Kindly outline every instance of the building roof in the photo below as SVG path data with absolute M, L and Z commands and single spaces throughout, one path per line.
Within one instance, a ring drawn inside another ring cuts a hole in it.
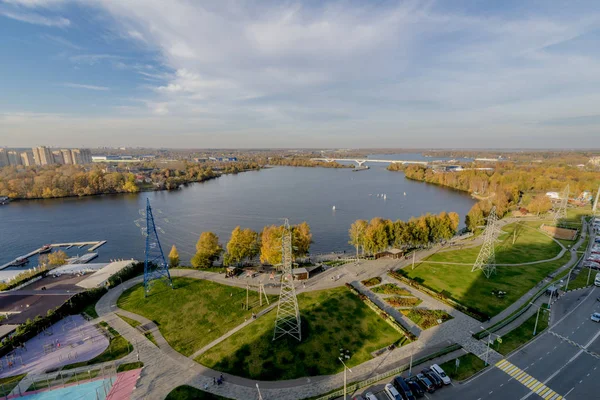
M 0 325 L 0 339 L 1 339 L 8 335 L 14 331 L 15 331 L 18 326 L 19 325 L 8 324 L 6 325 Z
M 308 273 L 308 270 L 306 268 L 302 267 L 298 268 L 294 268 L 292 271 L 293 275 L 302 274 Z
M 102 286 L 107 282 L 110 277 L 123 269 L 128 266 L 138 261 L 134 260 L 127 260 L 123 261 L 119 261 L 113 262 L 107 265 L 103 268 L 92 274 L 77 284 L 79 286 L 84 288 L 89 289 Z
M 389 253 L 394 254 L 399 254 L 403 253 L 403 251 L 399 249 L 394 249 L 396 248 L 388 250 Z

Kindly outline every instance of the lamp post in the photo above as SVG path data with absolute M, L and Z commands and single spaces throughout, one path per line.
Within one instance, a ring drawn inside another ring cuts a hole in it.
M 485 366 L 489 365 L 488 361 L 490 346 L 491 342 L 491 338 L 493 334 L 493 333 L 489 331 L 482 326 L 481 325 L 481 329 L 482 329 L 488 333 L 487 348 L 485 358 Z M 499 335 L 495 334 L 497 337 L 501 337 Z
M 533 335 L 531 336 L 535 336 L 537 332 L 537 328 L 539 316 L 540 310 L 543 308 L 540 306 L 538 306 L 533 303 L 529 303 L 532 305 L 538 307 L 538 308 L 535 325 L 534 326 Z
M 343 364 L 344 368 L 344 387 L 343 394 L 344 392 L 343 399 L 346 400 L 347 380 L 346 370 L 349 370 L 352 374 L 352 370 L 346 366 L 346 365 L 340 356 L 339 358 L 338 356 L 339 361 Z
M 418 350 L 420 350 L 424 347 L 420 346 L 415 346 L 415 347 L 411 353 L 409 368 L 409 372 L 408 373 L 409 377 L 412 376 L 412 366 L 414 353 Z
M 258 383 L 257 382 L 256 386 L 258 393 L 258 400 L 263 400 L 263 398 L 260 391 Z

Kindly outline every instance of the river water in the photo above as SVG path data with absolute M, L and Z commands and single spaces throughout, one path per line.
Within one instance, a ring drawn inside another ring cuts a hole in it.
M 352 250 L 348 243 L 348 230 L 352 222 L 359 218 L 368 220 L 374 217 L 405 220 L 429 212 L 453 211 L 459 213 L 462 220 L 474 201 L 469 195 L 433 185 L 407 180 L 402 172 L 390 172 L 385 169 L 386 165 L 373 163 L 370 170 L 354 172 L 348 169 L 278 167 L 224 176 L 207 182 L 188 185 L 180 190 L 74 198 L 14 202 L 0 208 L 0 265 L 47 243 L 108 240 L 107 244 L 99 248 L 98 262 L 119 258 L 143 259 L 145 240 L 138 225 L 145 226 L 139 211 L 145 208 L 146 197 L 150 199 L 163 249 L 167 255 L 171 245 L 177 244 L 182 260 L 187 262 L 194 252 L 195 243 L 202 231 L 214 231 L 225 245 L 232 229 L 238 225 L 258 230 L 266 225 L 282 223 L 282 218 L 289 218 L 291 224 L 307 221 L 311 227 L 314 242 L 310 251 L 317 252 Z M 68 255 L 84 254 L 86 249 L 71 248 Z M 37 260 L 33 259 L 29 266 L 37 265 Z M 376 194 L 387 194 L 385 200 Z

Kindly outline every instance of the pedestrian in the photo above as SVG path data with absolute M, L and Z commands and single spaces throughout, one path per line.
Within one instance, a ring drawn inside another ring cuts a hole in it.
M 213 377 L 213 385 L 216 385 L 216 377 Z
M 223 382 L 224 380 L 223 374 L 220 374 L 220 378 Z
M 208 388 L 208 384 L 205 383 L 204 386 L 204 387 L 205 392 Z

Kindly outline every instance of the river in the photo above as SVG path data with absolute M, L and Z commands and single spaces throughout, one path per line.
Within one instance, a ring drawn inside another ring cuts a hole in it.
M 187 263 L 194 251 L 195 244 L 201 231 L 214 231 L 225 245 L 232 229 L 238 225 L 258 230 L 266 225 L 282 223 L 282 218 L 289 218 L 291 225 L 305 220 L 310 224 L 313 235 L 312 253 L 352 250 L 348 243 L 348 230 L 352 221 L 377 217 L 405 220 L 429 212 L 453 211 L 459 213 L 462 220 L 475 201 L 467 194 L 429 184 L 407 180 L 402 172 L 390 172 L 385 169 L 386 165 L 373 163 L 370 170 L 354 172 L 350 169 L 279 167 L 225 176 L 202 183 L 191 184 L 177 191 L 167 191 L 44 200 L 16 201 L 0 208 L 0 265 L 47 243 L 108 240 L 107 244 L 99 248 L 98 262 L 119 258 L 144 259 L 144 238 L 138 225 L 143 226 L 146 221 L 140 221 L 140 210 L 145 208 L 146 197 L 150 199 L 164 252 L 168 253 L 172 244 L 176 244 L 182 260 Z M 68 255 L 84 254 L 86 249 L 71 248 Z M 385 200 L 376 194 L 387 194 Z M 38 265 L 34 257 L 30 265 Z

